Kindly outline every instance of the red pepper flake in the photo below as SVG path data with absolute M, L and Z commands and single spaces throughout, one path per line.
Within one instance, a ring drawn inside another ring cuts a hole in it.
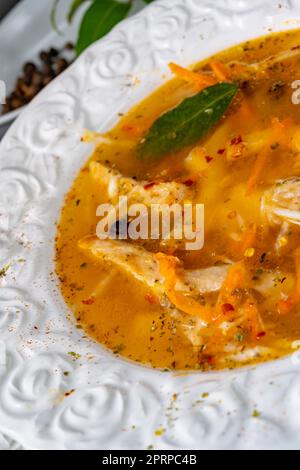
M 194 185 L 195 183 L 196 182 L 190 179 L 185 181 L 184 182 L 183 184 L 188 187 L 190 187 Z
M 262 331 L 263 332 L 259 332 L 256 336 L 256 339 L 259 340 L 264 337 L 266 336 L 266 332 Z
M 213 356 L 209 355 L 210 356 L 206 356 L 206 361 L 209 365 L 213 365 L 214 364 L 214 360 Z
M 133 129 L 133 125 L 129 124 L 126 124 L 122 126 L 122 129 L 125 130 L 132 130 Z
M 223 155 L 225 153 L 226 149 L 225 148 L 223 149 L 219 149 L 217 153 L 220 155 Z
M 229 312 L 235 311 L 235 309 L 233 305 L 229 303 L 226 303 L 222 305 L 222 309 L 224 314 L 228 313 Z
M 154 305 L 158 303 L 158 299 L 152 294 L 147 294 L 145 295 L 145 299 L 148 303 L 149 301 L 149 304 Z
M 151 189 L 152 188 L 159 183 L 153 182 L 146 184 L 144 187 L 145 190 Z
M 237 145 L 243 142 L 242 136 L 240 135 L 236 137 L 234 137 L 231 141 L 231 145 Z
M 92 305 L 94 304 L 96 299 L 93 297 L 89 297 L 91 298 L 82 301 L 82 304 L 87 305 Z
M 126 132 L 131 132 L 136 130 L 136 127 L 132 124 L 125 124 L 122 126 L 122 130 Z
M 204 369 L 208 366 L 212 366 L 214 363 L 214 359 L 212 355 L 204 354 L 201 353 L 198 358 L 198 362 Z
M 237 215 L 236 211 L 232 211 L 228 213 L 228 216 L 227 214 L 228 219 L 232 220 L 236 218 L 237 216 Z
M 213 159 L 213 157 L 207 156 L 206 155 L 205 159 L 207 163 L 210 163 Z

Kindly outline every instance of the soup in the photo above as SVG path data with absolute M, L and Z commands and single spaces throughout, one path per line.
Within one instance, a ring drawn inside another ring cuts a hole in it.
M 59 223 L 56 245 L 56 268 L 65 301 L 75 316 L 78 327 L 117 355 L 154 367 L 171 370 L 207 370 L 237 367 L 282 357 L 293 351 L 300 337 L 300 108 L 292 102 L 292 83 L 299 78 L 297 73 L 300 63 L 300 32 L 296 30 L 267 36 L 227 50 L 189 70 L 177 64 L 169 64 L 175 77 L 123 116 L 115 128 L 103 136 L 99 136 L 94 153 L 82 169 L 66 198 Z M 117 237 L 124 228 L 120 218 L 114 226 L 116 236 L 106 240 L 96 235 L 99 222 L 98 205 L 108 203 L 113 209 L 122 195 L 131 203 L 162 206 L 174 203 L 203 204 L 205 213 L 204 246 L 191 250 L 184 249 L 183 243 L 170 237 L 134 240 Z

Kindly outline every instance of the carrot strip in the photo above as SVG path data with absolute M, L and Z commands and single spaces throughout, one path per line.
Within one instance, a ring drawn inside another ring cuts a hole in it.
M 179 265 L 179 261 L 177 258 L 163 254 L 164 253 L 159 253 L 154 255 L 159 263 L 160 271 L 161 275 L 164 277 L 165 281 L 166 294 L 171 302 L 173 304 L 180 310 L 190 315 L 200 317 L 203 321 L 207 322 L 211 322 L 212 318 L 212 313 L 210 309 L 198 303 L 197 301 L 178 292 L 175 289 L 177 280 L 176 269 Z
M 218 325 L 224 320 L 231 319 L 235 311 L 239 307 L 240 299 L 236 292 L 236 289 L 245 288 L 246 280 L 246 273 L 244 265 L 242 262 L 237 263 L 230 268 L 227 276 L 221 288 L 216 306 L 214 310 L 203 306 L 193 299 L 182 294 L 176 291 L 177 276 L 176 269 L 179 265 L 179 260 L 175 257 L 166 255 L 158 252 L 155 256 L 159 264 L 161 274 L 164 278 L 166 293 L 170 301 L 180 310 L 190 315 L 199 317 L 204 321 L 208 323 L 213 322 Z M 255 301 L 251 295 L 243 305 L 251 326 L 251 333 L 254 339 L 258 340 L 265 335 L 264 326 Z M 222 334 L 219 332 L 218 337 Z
M 215 310 L 215 314 L 214 321 L 219 324 L 226 319 L 231 320 L 235 313 L 242 306 L 250 323 L 251 334 L 254 340 L 258 340 L 265 335 L 265 329 L 255 300 L 250 294 L 245 302 L 240 306 L 241 298 L 238 294 L 238 289 L 245 289 L 247 286 L 247 275 L 244 264 L 243 262 L 239 262 L 231 267 L 220 291 Z
M 169 66 L 170 70 L 176 75 L 182 79 L 188 82 L 193 84 L 199 91 L 203 89 L 213 85 L 218 82 L 212 77 L 203 73 L 199 72 L 193 72 L 174 63 L 170 63 Z
M 300 292 L 294 292 L 294 293 L 290 295 L 290 296 L 287 300 L 278 302 L 278 310 L 281 315 L 285 315 L 290 313 L 300 302 Z
M 270 152 L 269 148 L 269 144 L 265 145 L 263 149 L 258 156 L 255 162 L 254 167 L 250 176 L 247 183 L 246 192 L 246 196 L 249 196 L 253 191 L 256 186 L 261 175 L 267 163 Z
M 224 315 L 228 317 L 227 313 L 231 315 L 236 309 L 239 303 L 239 299 L 235 292 L 237 288 L 238 289 L 245 287 L 245 281 L 246 275 L 244 266 L 243 262 L 239 262 L 232 266 L 229 270 L 226 278 L 224 281 L 219 293 L 218 299 L 215 307 L 214 320 L 215 322 L 219 323 L 224 320 Z M 223 306 L 227 306 L 225 310 Z
M 211 60 L 209 64 L 216 77 L 219 81 L 230 81 L 229 72 L 225 64 L 217 60 Z
M 280 314 L 287 314 L 291 312 L 300 302 L 300 248 L 298 248 L 297 250 L 296 248 L 294 255 L 296 270 L 296 283 L 294 291 L 289 297 L 288 299 L 284 301 L 280 301 L 278 304 L 278 310 Z
M 250 322 L 251 328 L 251 332 L 253 339 L 258 340 L 265 336 L 265 328 L 261 317 L 255 300 L 254 301 L 253 297 L 249 297 L 246 301 L 244 305 L 244 309 Z
M 245 119 L 249 119 L 253 117 L 253 110 L 250 104 L 248 99 L 246 98 L 245 94 L 241 92 L 242 96 L 242 100 L 239 112 L 240 112 L 242 118 Z
M 273 131 L 270 137 L 267 141 L 264 147 L 258 156 L 255 162 L 253 167 L 252 172 L 248 180 L 246 188 L 246 196 L 249 196 L 255 188 L 258 183 L 268 162 L 268 158 L 270 154 L 270 147 L 274 140 L 279 141 L 284 141 L 286 138 L 284 131 L 290 126 L 291 120 L 285 120 L 280 122 L 278 118 L 272 118 L 272 125 Z

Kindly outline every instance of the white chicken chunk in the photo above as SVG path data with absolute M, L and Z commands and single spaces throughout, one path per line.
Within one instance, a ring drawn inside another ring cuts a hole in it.
M 203 294 L 211 292 L 218 292 L 220 289 L 226 277 L 229 265 L 223 265 L 221 266 L 215 266 L 203 269 L 189 270 L 184 270 L 182 277 L 180 277 L 176 285 L 176 289 L 184 293 L 188 294 Z
M 149 252 L 143 248 L 123 241 L 115 240 L 100 240 L 96 237 L 87 237 L 79 242 L 79 247 L 89 255 L 96 259 L 109 263 L 119 268 L 139 281 L 152 288 L 159 294 L 164 294 L 164 279 L 160 273 L 159 264 L 153 253 Z M 180 270 L 178 273 L 178 281 L 176 285 L 176 290 L 185 294 L 202 294 L 219 291 L 226 277 L 229 265 L 222 266 L 195 270 Z
M 282 241 L 286 240 L 285 236 L 288 234 L 290 225 L 300 225 L 300 177 L 292 177 L 285 179 L 279 180 L 268 190 L 264 194 L 262 198 L 261 209 L 263 215 L 268 223 L 271 225 L 280 227 L 280 231 L 275 245 L 276 251 L 280 252 L 282 245 Z
M 123 241 L 115 240 L 100 240 L 96 237 L 86 237 L 79 242 L 79 247 L 89 256 L 93 259 L 102 261 L 107 263 L 131 276 L 152 290 L 152 291 L 158 298 L 162 306 L 167 309 L 173 318 L 178 320 L 185 335 L 195 349 L 201 347 L 202 343 L 201 331 L 207 324 L 198 317 L 188 315 L 174 307 L 168 299 L 165 286 L 165 280 L 161 274 L 159 263 L 154 254 L 142 248 Z M 176 291 L 188 296 L 203 294 L 218 291 L 223 283 L 227 273 L 229 265 L 224 266 L 193 270 L 182 270 L 178 271 L 178 280 L 176 284 Z
M 245 363 L 256 358 L 271 356 L 273 355 L 275 358 L 276 350 L 269 347 L 258 346 L 249 348 L 249 347 L 243 348 L 245 347 L 240 347 L 231 343 L 230 346 L 232 346 L 231 350 L 225 351 L 232 354 L 228 354 L 226 361 L 230 360 L 234 362 L 237 362 L 241 364 Z
M 90 165 L 91 176 L 107 196 L 108 202 L 114 205 L 118 204 L 120 196 L 127 196 L 128 200 L 128 204 L 144 204 L 149 207 L 152 204 L 172 204 L 177 203 L 179 204 L 191 199 L 194 191 L 189 187 L 181 183 L 175 182 L 160 182 L 138 181 L 132 178 L 125 177 L 115 169 L 111 169 L 97 162 L 92 162 Z
M 92 178 L 97 185 L 100 193 L 105 200 L 113 206 L 107 216 L 107 221 L 114 220 L 116 212 L 122 223 L 128 213 L 129 207 L 138 204 L 142 204 L 148 209 L 154 206 L 160 220 L 164 220 L 164 214 L 170 218 L 168 210 L 175 205 L 179 208 L 180 217 L 183 215 L 180 209 L 183 205 L 192 201 L 194 196 L 194 189 L 184 184 L 175 181 L 169 182 L 160 182 L 138 181 L 132 178 L 125 177 L 115 170 L 107 167 L 97 162 L 90 163 L 90 170 Z M 158 232 L 154 239 L 158 240 L 161 250 L 175 251 L 183 248 L 185 241 L 181 238 L 176 237 L 175 223 L 170 220 L 170 224 L 161 228 L 159 226 L 154 227 L 155 233 Z M 147 211 L 144 216 L 148 224 L 150 211 Z M 115 228 L 114 224 L 110 223 L 109 229 L 113 232 Z M 191 219 L 191 232 L 193 228 Z
M 283 180 L 279 180 L 268 190 L 263 194 L 261 209 L 263 214 L 271 225 L 282 225 L 282 223 L 286 222 L 290 224 L 300 225 L 300 177 L 293 177 Z
M 96 260 L 99 260 L 110 264 L 119 268 L 124 272 L 130 275 L 147 286 L 153 288 L 157 291 L 162 293 L 163 279 L 159 271 L 159 266 L 153 254 L 140 247 L 124 242 L 117 240 L 100 240 L 96 237 L 87 237 L 79 242 L 79 247 L 90 256 Z

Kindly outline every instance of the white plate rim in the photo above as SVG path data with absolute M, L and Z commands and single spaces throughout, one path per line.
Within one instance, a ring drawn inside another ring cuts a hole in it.
M 25 108 L 25 106 L 22 107 L 15 110 L 0 116 L 0 127 L 8 124 L 15 120 L 21 113 Z

